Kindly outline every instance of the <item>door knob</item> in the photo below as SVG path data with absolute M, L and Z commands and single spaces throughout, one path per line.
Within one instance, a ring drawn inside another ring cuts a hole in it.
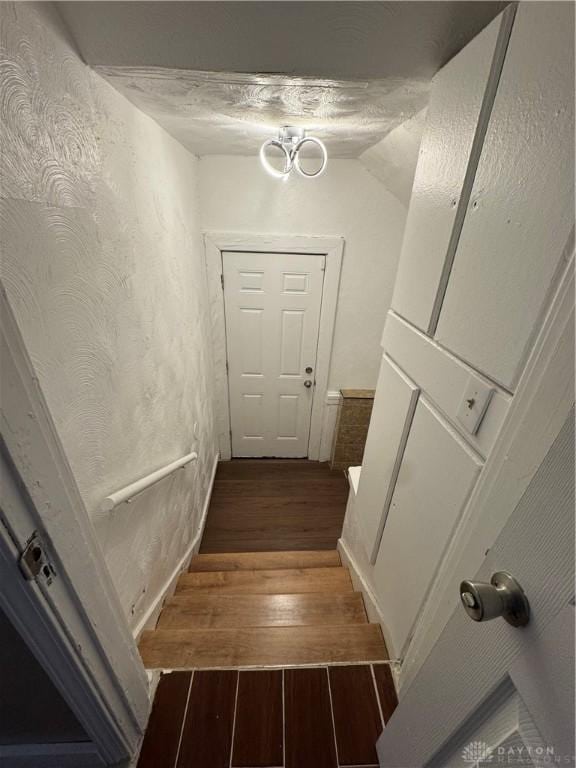
M 465 610 L 472 619 L 479 622 L 486 621 L 499 617 L 504 618 L 511 626 L 520 627 L 527 625 L 530 617 L 530 607 L 529 602 L 521 586 L 511 574 L 503 571 L 493 574 L 490 583 L 476 582 L 465 580 L 460 585 L 460 597 Z
M 310 380 L 306 380 L 304 381 L 304 385 L 306 388 L 310 388 L 312 385 L 312 381 Z

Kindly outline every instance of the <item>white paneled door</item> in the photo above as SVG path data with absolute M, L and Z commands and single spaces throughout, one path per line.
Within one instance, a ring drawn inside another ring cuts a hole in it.
M 231 422 L 232 453 L 233 457 L 266 457 L 299 458 L 307 456 L 316 367 L 316 360 L 325 263 L 325 256 L 272 253 L 222 252 L 223 266 L 228 376 Z

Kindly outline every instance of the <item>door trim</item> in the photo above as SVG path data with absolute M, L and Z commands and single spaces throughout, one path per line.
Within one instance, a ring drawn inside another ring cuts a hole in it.
M 0 516 L 0 605 L 35 655 L 85 729 L 103 763 L 109 766 L 135 754 L 144 732 L 150 704 L 147 677 L 80 494 L 8 300 L 0 283 L 0 333 L 2 369 L 2 397 L 0 405 L 0 426 L 2 450 L 11 483 L 2 483 L 2 510 Z M 35 530 L 41 535 L 57 573 L 51 584 L 25 580 L 18 566 L 18 558 Z
M 210 305 L 217 427 L 221 460 L 231 459 L 230 416 L 226 362 L 227 357 L 222 277 L 223 271 L 222 252 L 271 252 L 284 254 L 313 255 L 325 255 L 326 265 L 321 305 L 316 366 L 316 384 L 313 397 L 308 454 L 310 460 L 319 460 L 324 406 L 328 385 L 341 269 L 344 246 L 344 237 L 332 237 L 219 232 L 204 232 L 207 277 Z
M 103 768 L 105 765 L 95 747 L 90 742 L 84 743 L 55 743 L 9 746 L 0 746 L 0 758 L 5 768 L 56 768 Z

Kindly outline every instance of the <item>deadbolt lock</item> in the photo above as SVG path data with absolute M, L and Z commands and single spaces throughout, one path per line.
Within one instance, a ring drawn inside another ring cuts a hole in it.
M 313 372 L 313 368 L 311 366 L 307 366 L 305 370 L 305 371 L 307 374 L 311 374 Z

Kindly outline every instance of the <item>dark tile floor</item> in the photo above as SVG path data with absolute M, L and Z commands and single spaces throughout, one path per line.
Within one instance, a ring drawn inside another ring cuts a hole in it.
M 219 553 L 335 549 L 341 534 L 348 494 L 348 483 L 343 471 L 331 471 L 328 464 L 305 460 L 239 459 L 219 463 L 200 553 Z
M 375 742 L 398 702 L 388 665 L 351 665 L 345 666 L 252 671 L 203 671 L 166 673 L 161 678 L 137 768 L 340 768 L 378 766 Z

